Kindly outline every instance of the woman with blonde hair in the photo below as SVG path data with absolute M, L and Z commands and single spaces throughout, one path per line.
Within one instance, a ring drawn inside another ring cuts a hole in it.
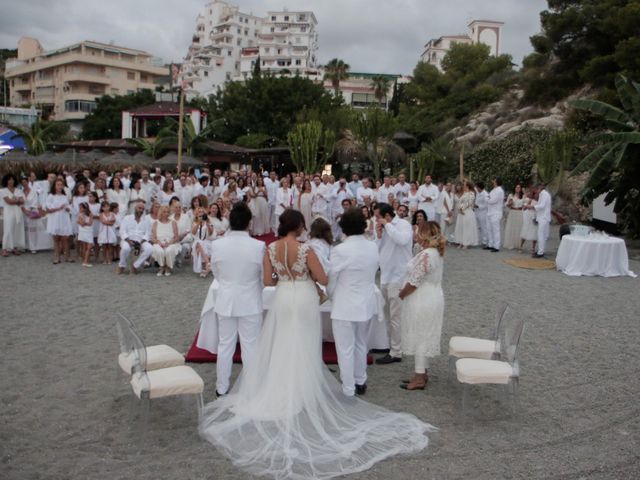
M 170 211 L 169 206 L 163 205 L 158 209 L 158 219 L 152 224 L 151 240 L 153 247 L 153 258 L 160 266 L 157 276 L 170 276 L 173 268 L 175 259 L 180 251 L 178 227 L 176 222 L 170 219 Z
M 413 257 L 409 264 L 407 280 L 399 295 L 402 300 L 401 331 L 402 354 L 414 355 L 415 373 L 411 380 L 404 381 L 400 387 L 407 390 L 424 390 L 428 381 L 428 359 L 439 355 L 444 308 L 444 298 L 442 288 L 443 258 L 447 242 L 437 222 L 429 221 L 420 225 L 416 236 L 423 249 Z

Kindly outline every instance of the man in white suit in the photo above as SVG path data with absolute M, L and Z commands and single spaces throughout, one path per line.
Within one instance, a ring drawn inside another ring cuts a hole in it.
M 545 248 L 549 233 L 549 228 L 551 220 L 551 207 L 552 201 L 550 193 L 546 190 L 546 186 L 543 184 L 539 184 L 537 189 L 538 195 L 538 200 L 535 206 L 534 205 L 537 225 L 537 252 L 532 256 L 535 258 L 540 258 L 544 257 Z
M 263 310 L 262 304 L 264 243 L 251 238 L 247 230 L 252 217 L 249 207 L 243 203 L 237 203 L 232 209 L 229 219 L 231 231 L 225 234 L 223 238 L 212 242 L 211 251 L 212 271 L 219 284 L 214 310 L 218 317 L 219 345 L 218 343 L 216 396 L 225 395 L 229 389 L 229 380 L 231 373 L 233 356 L 239 334 L 242 354 L 242 361 L 245 368 L 252 360 L 255 346 L 262 326 Z
M 378 250 L 376 244 L 365 238 L 366 220 L 360 208 L 352 208 L 343 213 L 339 225 L 346 238 L 343 242 L 332 249 L 330 256 L 330 268 L 328 292 L 332 300 L 331 318 L 343 392 L 347 396 L 366 394 L 367 366 L 367 337 L 369 322 L 375 313 L 375 279 L 378 267 Z
M 493 188 L 489 194 L 487 202 L 488 206 L 487 211 L 487 225 L 488 245 L 484 248 L 493 252 L 499 252 L 501 245 L 501 223 L 504 207 L 504 191 L 502 188 L 502 182 L 500 178 L 496 178 L 493 182 Z

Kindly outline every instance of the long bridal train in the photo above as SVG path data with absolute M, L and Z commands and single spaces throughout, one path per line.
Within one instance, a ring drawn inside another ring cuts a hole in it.
M 279 281 L 273 306 L 267 315 L 253 359 L 243 370 L 231 393 L 206 406 L 199 433 L 233 461 L 236 466 L 254 475 L 266 475 L 278 479 L 324 479 L 365 470 L 382 460 L 394 455 L 418 452 L 428 445 L 427 433 L 437 429 L 410 414 L 396 413 L 353 397 L 345 397 L 339 384 L 321 361 L 321 323 L 316 289 L 312 280 Z M 304 245 L 300 250 L 300 259 L 307 257 Z

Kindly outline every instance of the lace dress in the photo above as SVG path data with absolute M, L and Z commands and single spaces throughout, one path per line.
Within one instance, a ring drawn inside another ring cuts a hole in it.
M 407 282 L 418 288 L 414 292 L 405 298 L 402 305 L 401 330 L 401 342 L 403 354 L 411 355 L 433 357 L 440 354 L 441 333 L 442 329 L 444 308 L 444 299 L 441 285 L 443 268 L 443 259 L 435 248 L 428 248 L 417 254 L 409 263 L 409 272 Z
M 278 479 L 325 479 L 370 469 L 377 462 L 394 455 L 418 452 L 428 445 L 427 433 L 434 428 L 409 414 L 396 413 L 358 399 L 345 397 L 338 382 L 322 362 L 321 321 L 317 293 L 307 266 L 308 245 L 300 245 L 292 258 L 278 250 L 279 241 L 268 247 L 269 258 L 278 278 L 274 301 L 266 317 L 251 364 L 245 366 L 231 392 L 206 406 L 199 432 L 238 467 L 253 475 L 263 475 Z
M 507 202 L 508 204 L 511 199 L 511 205 L 508 210 L 507 220 L 505 226 L 503 246 L 506 249 L 515 249 L 519 248 L 521 240 L 521 234 L 523 226 L 523 212 L 522 208 L 525 203 L 525 199 L 513 195 L 509 195 Z
M 458 244 L 465 246 L 474 246 L 478 245 L 478 230 L 475 213 L 473 209 L 475 200 L 475 196 L 473 192 L 465 192 L 460 198 L 458 206 L 458 214 L 456 220 L 455 231 L 454 235 Z

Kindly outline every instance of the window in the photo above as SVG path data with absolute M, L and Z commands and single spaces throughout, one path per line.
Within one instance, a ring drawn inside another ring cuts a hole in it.
M 228 56 L 232 56 L 232 50 L 228 50 L 227 53 Z
M 276 20 L 276 16 L 272 16 L 271 19 L 271 21 L 275 22 Z
M 266 54 L 270 53 L 270 49 L 269 47 L 265 47 L 265 53 L 268 53 Z
M 248 29 L 244 29 L 244 35 L 247 36 L 249 35 L 249 31 Z
M 281 53 L 281 49 L 277 49 L 277 54 L 280 55 Z
M 117 88 L 111 88 L 111 92 L 110 90 L 111 95 L 119 95 L 119 89 Z
M 148 76 L 145 74 L 141 74 L 140 77 L 140 81 L 146 83 L 148 82 Z
M 238 38 L 236 42 L 238 46 L 240 46 L 242 41 L 241 38 Z
M 80 112 L 89 113 L 96 109 L 96 102 L 92 101 L 76 100 L 66 100 L 65 103 L 65 112 Z
M 289 21 L 289 16 L 284 16 L 284 21 Z
M 237 28 L 237 34 L 241 34 L 241 28 Z
M 127 79 L 130 80 L 135 80 L 135 72 L 127 72 Z
M 270 32 L 275 32 L 275 28 L 273 27 L 271 27 L 270 30 Z
M 225 76 L 227 81 L 231 80 L 231 72 L 226 72 L 226 76 Z
M 300 42 L 301 44 L 301 37 L 296 37 L 295 40 L 295 42 L 299 44 Z
M 298 59 L 296 60 L 295 61 L 295 65 L 299 66 L 301 65 L 301 61 L 302 60 Z
M 135 93 L 135 91 L 133 90 L 127 90 L 127 95 L 131 95 Z
M 207 77 L 208 77 L 208 71 L 204 71 L 204 76 Z
M 306 26 L 305 28 L 304 26 L 300 28 L 301 33 L 305 33 L 306 31 Z

